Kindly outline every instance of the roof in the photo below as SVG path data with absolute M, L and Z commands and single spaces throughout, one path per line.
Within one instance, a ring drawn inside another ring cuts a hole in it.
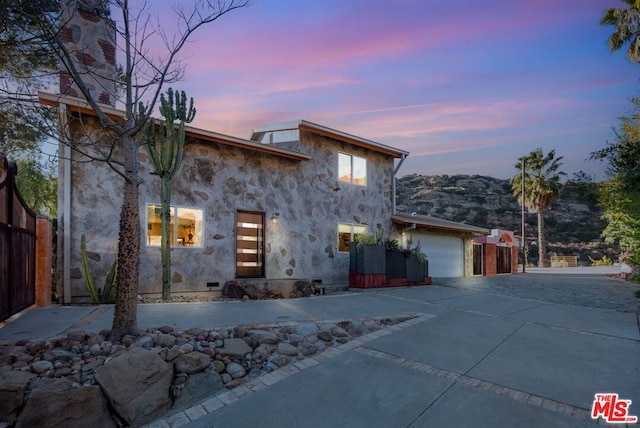
M 296 151 L 276 146 L 263 144 L 252 140 L 248 140 L 189 126 L 185 126 L 185 136 L 204 141 L 260 152 L 277 156 L 296 160 L 307 161 L 312 158 L 310 155 Z M 83 113 L 93 115 L 95 114 L 86 100 L 77 97 L 39 92 L 39 98 L 41 103 L 47 105 L 57 107 L 61 104 L 67 105 L 69 110 Z M 110 117 L 116 120 L 124 117 L 124 112 L 108 105 L 100 104 L 100 108 Z
M 379 143 L 340 131 L 320 125 L 304 120 L 296 120 L 292 121 L 255 128 L 252 133 L 251 140 L 259 140 L 265 133 L 272 132 L 290 130 L 301 130 L 324 136 L 388 155 L 398 158 L 403 158 L 408 156 L 409 152 Z
M 392 216 L 393 223 L 420 226 L 436 229 L 481 234 L 486 235 L 490 233 L 489 229 L 471 225 L 437 218 L 423 215 L 404 213 L 398 212 Z

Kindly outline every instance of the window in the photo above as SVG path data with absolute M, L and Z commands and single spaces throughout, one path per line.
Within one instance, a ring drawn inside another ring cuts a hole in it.
M 195 208 L 189 208 L 170 206 L 170 246 L 203 247 L 203 210 Z M 161 205 L 149 204 L 147 207 L 147 246 L 160 246 L 162 237 L 160 212 L 161 214 Z
M 364 158 L 358 157 L 343 153 L 339 153 L 338 156 L 338 176 L 340 181 L 347 182 L 359 185 L 365 186 L 367 185 L 366 164 L 366 159 Z
M 238 278 L 247 277 L 265 277 L 264 262 L 264 213 L 238 211 L 236 215 L 236 275 Z
M 349 252 L 350 243 L 354 241 L 356 236 L 362 234 L 366 234 L 366 226 L 362 225 L 358 225 L 343 223 L 338 223 L 338 252 Z

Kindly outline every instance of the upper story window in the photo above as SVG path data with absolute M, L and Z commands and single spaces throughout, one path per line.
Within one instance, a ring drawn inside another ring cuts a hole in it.
M 170 245 L 181 247 L 203 247 L 203 210 L 196 208 L 189 208 L 170 206 Z M 161 228 L 161 205 L 149 204 L 147 207 L 147 246 L 160 246 L 162 237 Z
M 347 182 L 359 185 L 366 186 L 367 182 L 366 159 L 359 157 L 343 153 L 339 153 L 338 156 L 339 169 L 338 174 L 339 180 L 343 182 Z

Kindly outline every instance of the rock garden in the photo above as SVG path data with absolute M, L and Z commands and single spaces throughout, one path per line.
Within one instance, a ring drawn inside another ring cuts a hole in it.
M 237 387 L 250 380 L 368 333 L 405 321 L 410 318 L 384 318 L 332 322 L 242 326 L 208 329 L 194 328 L 182 331 L 167 326 L 139 332 L 138 336 L 125 336 L 119 341 L 108 341 L 109 331 L 94 335 L 72 333 L 60 338 L 41 341 L 23 340 L 0 345 L 0 426 L 32 427 L 115 426 L 139 426 L 193 405 L 219 392 Z

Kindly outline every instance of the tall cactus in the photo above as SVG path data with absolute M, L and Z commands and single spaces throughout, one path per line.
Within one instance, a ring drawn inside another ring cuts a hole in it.
M 190 99 L 188 109 L 185 91 L 174 92 L 170 87 L 167 91 L 167 97 L 162 93 L 161 98 L 161 104 L 159 110 L 165 120 L 158 124 L 152 120 L 148 121 L 143 129 L 145 146 L 155 170 L 161 180 L 161 232 L 162 284 L 162 299 L 167 301 L 170 297 L 170 224 L 171 180 L 179 169 L 182 161 L 185 138 L 185 124 L 193 121 L 196 111 L 193 105 L 193 98 Z M 144 112 L 144 106 L 140 104 L 140 113 Z

